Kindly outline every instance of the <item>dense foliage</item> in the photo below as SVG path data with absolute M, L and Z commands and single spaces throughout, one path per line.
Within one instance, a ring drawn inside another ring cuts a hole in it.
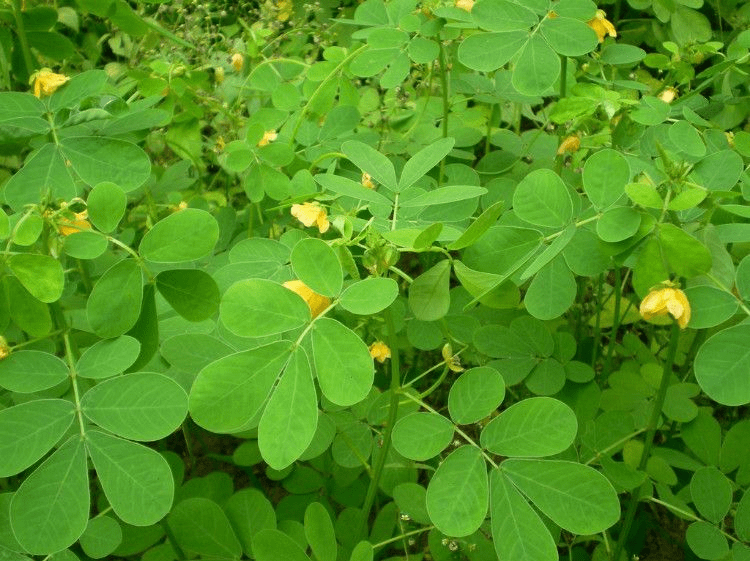
M 236 2 L 89 0 L 9 1 L 0 8 L 0 379 L 0 559 L 241 559 L 304 561 L 436 560 L 517 561 L 664 559 L 750 560 L 750 394 L 750 135 L 749 131 L 750 3 L 734 0 L 616 0 L 597 6 L 589 0 L 408 0 Z

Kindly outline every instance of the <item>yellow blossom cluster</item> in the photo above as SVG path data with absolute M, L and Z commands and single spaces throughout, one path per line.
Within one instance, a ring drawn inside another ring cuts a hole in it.
M 0 360 L 2 360 L 10 355 L 11 350 L 5 338 L 1 336 L 0 337 Z
M 33 83 L 33 93 L 38 98 L 51 95 L 61 86 L 67 82 L 70 78 L 62 74 L 53 73 L 49 68 L 43 68 L 31 76 L 30 83 Z
M 684 329 L 690 321 L 691 314 L 691 310 L 689 302 L 684 292 L 678 288 L 668 287 L 652 289 L 649 293 L 642 301 L 640 305 L 640 313 L 645 320 L 651 320 L 653 317 L 671 315 L 678 323 L 680 328 Z
M 450 343 L 446 343 L 442 348 L 441 353 L 446 365 L 451 371 L 456 372 L 461 372 L 465 370 L 461 365 L 459 356 L 453 354 L 452 347 Z
M 598 37 L 599 43 L 603 42 L 606 36 L 617 37 L 617 33 L 613 24 L 606 19 L 606 13 L 602 10 L 597 10 L 595 17 L 588 21 L 587 24 L 594 30 Z
M 455 7 L 464 10 L 468 12 L 471 12 L 475 3 L 474 0 L 455 0 Z
M 238 53 L 234 53 L 231 58 L 231 65 L 236 72 L 242 71 L 244 64 L 244 58 L 242 54 Z
M 391 350 L 386 344 L 381 341 L 376 341 L 369 347 L 369 351 L 372 358 L 382 363 L 387 359 L 391 358 Z
M 316 202 L 304 202 L 306 203 L 292 205 L 291 210 L 292 216 L 296 218 L 306 227 L 310 227 L 316 225 L 321 233 L 325 233 L 330 228 L 330 223 L 327 218 L 327 211 Z
M 370 174 L 364 172 L 361 177 L 361 183 L 363 187 L 370 189 L 375 189 L 375 185 Z
M 274 141 L 278 138 L 278 133 L 274 130 L 269 130 L 264 132 L 263 136 L 259 142 L 258 141 L 258 146 L 261 147 L 269 145 L 270 143 Z
M 291 280 L 283 283 L 283 286 L 299 295 L 307 304 L 310 309 L 313 318 L 317 317 L 321 313 L 330 305 L 331 301 L 329 298 L 316 293 L 300 280 Z
M 75 213 L 73 220 L 63 217 L 61 218 L 58 224 L 58 231 L 61 235 L 66 236 L 85 230 L 89 230 L 92 227 L 88 220 L 88 213 L 85 209 L 83 212 Z
M 557 155 L 562 155 L 566 153 L 573 153 L 579 150 L 580 146 L 580 138 L 576 135 L 571 135 L 564 138 L 560 144 L 557 151 Z

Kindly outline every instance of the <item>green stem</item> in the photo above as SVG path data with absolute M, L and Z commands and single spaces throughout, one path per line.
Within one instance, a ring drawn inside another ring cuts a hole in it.
M 161 520 L 161 525 L 165 532 L 168 541 L 179 561 L 185 561 L 187 558 L 182 550 L 179 545 L 168 523 L 166 518 Z
M 617 333 L 619 328 L 621 303 L 621 271 L 619 266 L 616 266 L 614 271 L 615 275 L 615 283 L 614 287 L 615 295 L 615 302 L 613 323 L 611 329 L 610 336 L 608 344 L 607 355 L 603 372 L 608 375 L 614 353 L 614 349 L 617 337 Z
M 560 54 L 561 62 L 560 89 L 560 99 L 566 97 L 567 83 L 567 66 L 568 60 L 566 56 Z
M 598 356 L 598 350 L 601 340 L 601 331 L 600 327 L 601 319 L 601 312 L 603 304 L 603 276 L 601 273 L 598 278 L 597 289 L 597 297 L 596 301 L 597 305 L 595 322 L 591 363 L 592 368 L 596 369 L 596 363 Z
M 439 49 L 440 78 L 441 84 L 441 90 L 443 108 L 442 131 L 442 137 L 447 139 L 448 133 L 449 109 L 450 111 L 447 72 L 447 62 L 444 49 L 442 42 L 438 41 Z M 445 163 L 445 157 L 441 160 L 438 181 L 438 187 L 441 183 L 444 175 Z
M 22 14 L 22 0 L 13 0 L 13 12 L 16 24 L 16 31 L 21 48 L 22 54 L 27 71 L 27 74 L 30 76 L 34 69 L 34 65 L 33 60 L 25 30 Z
M 292 144 L 304 119 L 304 118 L 312 105 L 317 99 L 326 86 L 344 67 L 348 63 L 362 52 L 368 48 L 368 45 L 364 45 L 354 51 L 342 60 L 329 74 L 320 84 L 302 109 L 296 122 L 289 140 L 290 145 Z
M 638 468 L 639 472 L 645 470 L 649 457 L 666 394 L 669 385 L 679 341 L 680 329 L 676 321 L 672 325 L 668 350 L 666 359 L 664 363 L 661 381 L 653 406 L 647 429 L 643 448 Z M 648 485 L 648 481 L 634 491 L 623 522 L 623 527 L 618 540 L 613 559 L 618 561 L 627 541 L 634 520 L 641 494 Z
M 391 350 L 391 363 L 390 398 L 388 415 L 379 454 L 373 468 L 372 475 L 362 510 L 359 527 L 355 535 L 364 539 L 370 512 L 377 492 L 379 483 L 390 447 L 393 429 L 397 416 L 399 404 L 400 373 L 400 363 L 397 336 L 392 311 L 388 308 L 383 312 L 388 330 L 388 343 Z

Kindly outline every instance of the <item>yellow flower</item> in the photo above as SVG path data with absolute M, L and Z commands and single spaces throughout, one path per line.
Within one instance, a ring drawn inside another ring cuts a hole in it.
M 325 209 L 315 202 L 308 202 L 301 204 L 292 204 L 291 211 L 292 216 L 298 219 L 304 226 L 309 227 L 316 225 L 321 233 L 325 233 L 329 228 L 330 224 L 327 218 L 327 214 Z
M 238 53 L 234 53 L 231 58 L 231 65 L 235 71 L 239 72 L 243 70 L 244 64 L 244 58 L 242 54 Z
M 318 315 L 330 305 L 331 301 L 330 299 L 314 292 L 300 280 L 292 280 L 283 283 L 283 286 L 296 293 L 305 301 L 310 309 L 313 318 L 317 317 Z
M 87 221 L 88 215 L 87 210 L 80 213 L 75 213 L 75 218 L 72 220 L 62 217 L 58 225 L 58 230 L 61 235 L 65 236 L 85 230 L 91 229 L 91 224 Z
M 666 87 L 658 96 L 658 98 L 666 103 L 670 103 L 676 98 L 677 94 L 677 89 L 670 87 Z
M 270 130 L 264 132 L 262 139 L 258 142 L 258 146 L 261 147 L 269 145 L 271 142 L 276 140 L 278 136 L 277 132 L 274 130 Z
M 366 188 L 370 189 L 374 189 L 375 185 L 370 174 L 369 174 L 365 172 L 362 175 L 361 180 L 361 184 Z
M 681 329 L 684 329 L 690 321 L 691 314 L 691 310 L 689 302 L 684 292 L 677 288 L 665 287 L 652 290 L 642 301 L 640 305 L 640 313 L 645 320 L 653 319 L 653 317 L 671 315 L 678 323 Z
M 0 360 L 2 360 L 9 356 L 11 350 L 5 338 L 0 335 Z
M 30 77 L 34 84 L 34 95 L 38 98 L 51 95 L 61 86 L 67 82 L 70 78 L 64 75 L 51 72 L 50 70 L 45 68 L 35 73 Z
M 450 343 L 446 343 L 443 347 L 441 353 L 446 365 L 451 371 L 456 372 L 461 372 L 465 370 L 460 363 L 460 359 L 458 355 L 454 355 L 452 351 L 452 347 Z
M 369 347 L 369 351 L 372 358 L 382 363 L 387 359 L 391 358 L 391 350 L 386 344 L 381 341 L 376 341 Z
M 292 0 L 281 0 L 278 5 L 278 10 L 276 19 L 280 22 L 284 22 L 290 19 L 293 11 L 293 7 Z
M 474 4 L 474 0 L 455 0 L 455 6 L 460 9 L 464 10 L 468 12 L 471 12 Z
M 557 151 L 557 155 L 562 155 L 567 152 L 572 153 L 576 152 L 580 147 L 580 138 L 576 135 L 570 135 L 563 139 Z
M 215 67 L 214 70 L 214 80 L 216 84 L 222 84 L 225 78 L 225 72 L 223 67 Z
M 596 32 L 600 43 L 604 41 L 604 38 L 608 35 L 611 37 L 617 37 L 617 33 L 613 24 L 606 19 L 606 13 L 602 10 L 597 10 L 596 16 L 586 23 Z

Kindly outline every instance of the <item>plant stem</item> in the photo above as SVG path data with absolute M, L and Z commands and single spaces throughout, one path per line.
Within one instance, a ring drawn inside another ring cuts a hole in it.
M 600 327 L 601 319 L 601 312 L 603 304 L 602 291 L 603 293 L 603 274 L 600 274 L 598 278 L 597 287 L 597 296 L 596 300 L 597 304 L 593 341 L 592 355 L 591 360 L 591 367 L 595 369 L 598 356 L 598 350 L 601 340 L 601 331 Z
M 672 325 L 668 350 L 663 369 L 661 381 L 653 406 L 646 433 L 644 445 L 638 467 L 638 471 L 644 471 L 647 464 L 666 394 L 670 381 L 679 340 L 680 329 L 676 321 Z M 634 491 L 623 522 L 623 527 L 618 540 L 613 559 L 618 561 L 628 538 L 634 520 L 641 494 L 649 482 L 646 482 Z
M 400 365 L 397 336 L 391 308 L 387 308 L 384 313 L 388 331 L 388 343 L 391 350 L 391 363 L 390 398 L 388 415 L 380 449 L 380 453 L 374 464 L 372 475 L 362 510 L 360 523 L 356 535 L 360 538 L 364 538 L 371 508 L 373 504 L 390 446 L 393 429 L 397 416 L 399 404 L 400 372 Z
M 620 318 L 622 280 L 621 282 L 621 271 L 619 266 L 616 266 L 614 271 L 615 277 L 614 285 L 615 297 L 614 315 L 610 335 L 604 369 L 603 373 L 608 376 L 614 352 L 614 348 L 617 337 L 617 333 L 619 328 Z
M 566 56 L 560 54 L 561 62 L 560 89 L 560 99 L 566 97 L 567 83 L 567 64 L 568 60 Z
M 449 104 L 448 90 L 447 67 L 445 52 L 442 42 L 438 41 L 439 49 L 440 78 L 441 84 L 441 91 L 443 106 L 442 131 L 442 137 L 445 138 L 448 136 Z M 438 181 L 438 186 L 440 186 L 443 180 L 445 165 L 445 157 L 441 160 Z

